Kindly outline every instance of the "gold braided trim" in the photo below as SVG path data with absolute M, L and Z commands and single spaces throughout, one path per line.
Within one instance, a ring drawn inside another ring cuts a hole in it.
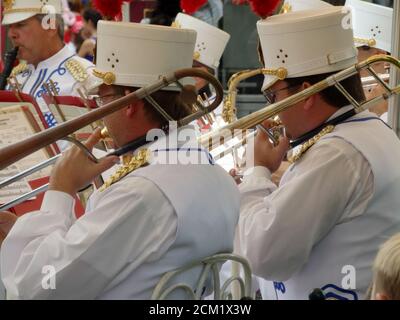
M 320 139 L 327 134 L 330 133 L 334 130 L 335 126 L 333 125 L 329 125 L 324 128 L 316 135 L 301 145 L 300 149 L 289 159 L 289 162 L 293 163 L 299 160 L 306 151 L 311 147 Z
M 182 28 L 180 23 L 176 21 L 173 21 L 171 25 L 171 27 L 181 29 Z
M 292 12 L 292 6 L 288 3 L 284 3 L 280 10 L 279 14 L 283 14 L 287 13 Z
M 124 157 L 124 165 L 118 168 L 116 172 L 106 180 L 104 184 L 100 187 L 99 191 L 102 192 L 113 184 L 117 182 L 124 177 L 135 170 L 146 165 L 148 165 L 150 157 L 150 151 L 147 149 L 141 149 L 138 154 L 130 158 Z
M 103 80 L 104 84 L 108 85 L 112 85 L 116 80 L 116 77 L 114 73 L 112 72 L 105 72 L 94 69 L 93 71 L 93 75 Z
M 358 38 L 354 37 L 354 42 L 359 43 L 357 44 L 361 44 L 368 45 L 370 47 L 374 47 L 376 44 L 376 40 L 374 39 L 370 39 Z
M 10 76 L 13 77 L 14 77 L 20 74 L 29 69 L 27 64 L 28 63 L 22 62 L 15 67 L 13 69 Z
M 284 80 L 287 76 L 288 72 L 286 71 L 288 70 L 282 67 L 277 68 L 279 69 L 267 69 L 265 68 L 262 70 L 262 74 L 267 75 L 275 76 L 280 80 Z
M 84 66 L 78 61 L 72 58 L 65 63 L 65 65 L 67 69 L 76 81 L 81 82 L 85 81 L 88 77 L 88 74 Z
M 19 13 L 45 13 L 43 12 L 42 12 L 42 8 L 16 8 L 12 9 L 4 9 L 4 14 Z

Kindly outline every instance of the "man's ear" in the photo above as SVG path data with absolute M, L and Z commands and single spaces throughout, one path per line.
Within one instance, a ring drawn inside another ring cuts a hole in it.
M 135 109 L 135 103 L 131 103 L 130 105 L 126 107 L 125 112 L 126 116 L 130 118 L 134 115 Z M 124 92 L 125 96 L 129 94 L 130 92 L 129 90 L 125 90 Z
M 314 105 L 316 101 L 316 95 L 312 95 L 305 99 L 304 102 L 303 109 L 307 111 L 311 110 L 311 109 Z M 311 85 L 309 82 L 304 82 L 302 85 L 301 90 L 304 90 L 312 86 Z
M 144 104 L 142 100 L 137 100 L 126 107 L 125 112 L 126 116 L 130 118 L 137 114 L 138 110 L 144 107 Z M 128 90 L 125 90 L 125 95 L 127 95 L 130 93 L 132 93 Z

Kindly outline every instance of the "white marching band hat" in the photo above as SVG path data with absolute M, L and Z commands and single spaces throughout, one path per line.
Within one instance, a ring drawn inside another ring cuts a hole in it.
M 20 22 L 39 14 L 62 14 L 62 7 L 61 0 L 3 0 L 3 8 L 4 6 L 3 14 L 2 25 L 7 25 Z
M 197 33 L 197 38 L 193 58 L 194 59 L 207 66 L 214 69 L 218 68 L 221 57 L 230 38 L 230 35 L 226 32 L 203 21 L 186 14 L 178 13 L 172 26 L 177 28 L 194 29 Z
M 163 76 L 182 68 L 191 68 L 196 35 L 196 31 L 185 29 L 178 29 L 164 26 L 105 21 L 99 21 L 97 31 L 96 65 L 92 74 L 100 81 L 86 90 L 93 91 L 94 87 L 102 84 L 135 87 L 143 87 L 159 80 Z M 181 81 L 183 85 L 194 83 L 193 79 L 186 78 Z M 177 84 L 173 84 L 164 90 L 178 90 Z
M 393 9 L 391 8 L 363 1 L 355 0 L 347 0 L 345 5 L 352 11 L 352 22 L 354 33 L 356 46 L 360 46 L 367 45 L 371 47 L 375 47 L 384 51 L 391 52 L 392 25 Z
M 316 9 L 332 7 L 332 5 L 328 3 L 321 0 L 285 0 L 285 2 L 283 6 L 283 13 L 299 11 L 304 10 Z
M 357 63 L 357 50 L 354 45 L 352 29 L 344 27 L 343 22 L 348 14 L 342 7 L 333 6 L 323 9 L 292 12 L 272 16 L 257 22 L 257 28 L 263 53 L 267 73 L 264 80 L 262 91 L 273 85 L 278 80 L 339 71 Z

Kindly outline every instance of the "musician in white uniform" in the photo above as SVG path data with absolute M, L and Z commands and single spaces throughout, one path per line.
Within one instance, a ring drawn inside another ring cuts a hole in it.
M 193 66 L 197 67 L 209 72 L 214 75 L 216 74 L 223 53 L 230 39 L 230 35 L 226 32 L 203 21 L 183 13 L 178 13 L 173 24 L 174 27 L 190 29 L 195 30 L 197 34 L 196 44 L 193 56 Z M 201 95 L 202 89 L 208 96 L 208 103 L 212 103 L 215 97 L 210 95 L 214 93 L 209 92 L 209 87 L 205 80 L 199 78 L 196 82 L 196 86 Z M 213 112 L 216 117 L 216 122 L 212 124 L 214 128 L 221 126 L 225 123 L 222 118 L 222 103 Z
M 193 66 L 201 69 L 215 75 L 217 71 L 222 56 L 231 36 L 226 32 L 203 21 L 183 13 L 178 13 L 172 26 L 180 28 L 191 29 L 197 31 L 197 36 L 196 43 L 193 55 Z M 209 117 L 202 117 L 202 119 L 197 120 L 192 123 L 196 128 L 199 136 L 207 132 L 223 127 L 226 123 L 222 114 L 224 103 L 222 102 L 212 113 Z M 198 78 L 196 81 L 196 87 L 199 91 L 200 96 L 204 101 L 205 105 L 210 104 L 214 101 L 215 97 L 214 93 L 210 91 L 210 85 L 203 79 Z M 228 153 L 221 159 L 215 161 L 226 170 L 232 169 L 235 165 L 234 153 Z M 228 148 L 228 144 L 220 146 L 211 152 L 213 155 L 217 155 Z M 239 142 L 238 138 L 228 142 L 231 144 Z
M 18 58 L 23 61 L 13 70 L 12 74 L 16 79 L 19 89 L 24 93 L 29 94 L 35 98 L 45 116 L 47 123 L 51 126 L 56 124 L 53 116 L 49 111 L 43 97 L 46 92 L 44 84 L 49 84 L 51 80 L 58 95 L 78 95 L 76 88 L 89 79 L 87 69 L 93 66 L 89 61 L 79 57 L 68 49 L 63 41 L 64 25 L 62 15 L 62 6 L 60 0 L 50 0 L 45 2 L 38 0 L 8 0 L 3 2 L 4 8 L 4 13 L 2 21 L 2 26 L 8 26 L 8 35 L 13 45 L 19 47 Z
M 377 54 L 390 54 L 391 50 L 392 27 L 393 9 L 388 7 L 358 0 L 347 0 L 346 5 L 352 12 L 352 23 L 355 39 L 355 43 L 359 50 L 358 59 L 360 62 L 365 60 L 370 57 Z M 384 101 L 370 108 L 370 111 L 376 113 L 383 120 L 387 122 L 388 101 Z M 365 91 L 367 98 L 372 98 L 386 91 L 379 85 L 375 86 L 366 86 Z M 388 75 L 389 69 L 385 69 L 385 62 L 373 65 L 374 72 L 383 75 Z M 371 76 L 369 72 L 365 71 L 360 74 L 364 77 Z
M 1 252 L 1 264 L 2 279 L 10 296 L 23 299 L 31 298 L 120 299 L 148 299 L 162 274 L 209 255 L 233 251 L 233 239 L 239 213 L 239 193 L 231 177 L 212 161 L 207 152 L 196 144 L 192 129 L 182 128 L 177 146 L 165 144 L 167 138 L 161 138 L 136 151 L 100 190 L 96 191 L 91 197 L 85 214 L 77 221 L 72 214 L 73 200 L 72 195 L 95 176 L 113 164 L 115 157 L 106 158 L 96 165 L 75 147 L 65 154 L 52 172 L 50 190 L 46 192 L 41 210 L 19 218 L 4 241 Z M 182 68 L 191 67 L 196 34 L 193 30 L 138 24 L 100 21 L 98 28 L 97 64 L 94 74 L 99 80 L 99 105 L 116 99 L 137 88 L 156 82 L 160 76 Z M 152 130 L 159 128 L 166 123 L 147 101 L 139 100 L 103 119 L 118 148 Z M 187 112 L 177 91 L 177 84 L 151 95 L 174 118 L 182 118 Z M 42 268 L 47 265 L 54 267 L 56 288 L 48 291 L 42 287 Z M 179 279 L 193 286 L 199 274 L 190 273 Z M 86 144 L 91 147 L 100 139 L 97 131 Z M 189 131 L 193 137 L 186 141 Z
M 264 298 L 293 299 L 307 299 L 313 288 L 322 288 L 326 298 L 349 299 L 361 299 L 371 282 L 371 266 L 380 244 L 391 235 L 400 230 L 399 200 L 400 184 L 400 172 L 397 167 L 400 160 L 400 143 L 394 132 L 372 113 L 364 111 L 335 126 L 326 127 L 303 145 L 277 188 L 270 180 L 271 175 L 278 167 L 288 148 L 288 139 L 282 137 L 278 146 L 274 148 L 262 132 L 255 140 L 255 166 L 240 185 L 241 207 L 235 250 L 249 260 L 254 274 L 267 280 L 262 286 Z M 357 62 L 357 52 L 353 42 L 352 28 L 343 29 L 342 22 L 346 13 L 341 6 L 314 11 L 295 12 L 270 17 L 257 23 L 258 31 L 267 68 L 277 75 L 286 75 L 284 81 L 273 75 L 265 76 L 263 88 L 264 94 L 271 102 L 279 101 L 310 86 L 328 75 L 351 66 Z M 309 97 L 279 114 L 290 139 L 297 139 L 313 129 L 351 109 L 347 100 L 334 87 Z M 364 99 L 360 78 L 355 75 L 341 83 L 356 100 Z

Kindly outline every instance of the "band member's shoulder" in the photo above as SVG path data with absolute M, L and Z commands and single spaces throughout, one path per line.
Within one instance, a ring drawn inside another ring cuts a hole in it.
M 93 64 L 87 60 L 79 57 L 77 56 L 73 56 L 65 62 L 65 66 L 68 71 L 77 82 L 81 82 L 85 81 L 88 77 L 89 75 L 87 71 L 89 68 L 93 66 Z
M 25 72 L 29 70 L 29 67 L 27 63 L 25 62 L 21 62 L 15 67 L 13 69 L 11 73 L 12 78 L 13 77 L 17 77 L 16 76 L 24 74 Z

